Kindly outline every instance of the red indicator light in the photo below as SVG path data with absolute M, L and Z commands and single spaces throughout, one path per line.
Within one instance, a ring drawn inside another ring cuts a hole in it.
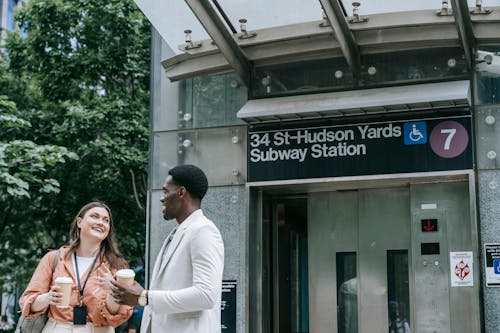
M 436 219 L 422 219 L 421 222 L 421 231 L 424 232 L 437 232 L 438 230 L 438 220 Z

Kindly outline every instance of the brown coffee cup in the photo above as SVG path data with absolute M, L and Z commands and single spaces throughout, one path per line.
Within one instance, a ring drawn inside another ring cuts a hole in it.
M 133 270 L 129 269 L 121 269 L 116 272 L 116 280 L 118 284 L 126 286 L 130 286 L 133 285 L 135 276 L 135 272 Z
M 60 288 L 59 293 L 60 291 L 63 295 L 62 302 L 55 307 L 60 308 L 65 308 L 69 307 L 71 295 L 71 292 L 73 284 L 73 280 L 69 277 L 64 276 L 66 277 L 57 277 L 55 280 L 55 285 L 59 286 Z

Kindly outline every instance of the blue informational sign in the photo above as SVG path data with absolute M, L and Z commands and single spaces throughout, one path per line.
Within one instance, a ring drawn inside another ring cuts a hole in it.
M 496 259 L 494 261 L 493 259 L 494 273 L 496 274 L 500 274 L 500 260 Z
M 420 121 L 418 122 L 408 122 L 404 124 L 404 144 L 406 145 L 427 144 L 427 127 L 425 121 Z

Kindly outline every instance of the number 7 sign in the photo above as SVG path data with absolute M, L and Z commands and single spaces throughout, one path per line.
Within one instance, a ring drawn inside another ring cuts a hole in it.
M 469 142 L 469 136 L 464 126 L 456 121 L 449 120 L 439 123 L 432 129 L 429 140 L 430 145 L 434 153 L 439 156 L 445 158 L 453 158 L 463 153 L 467 147 Z

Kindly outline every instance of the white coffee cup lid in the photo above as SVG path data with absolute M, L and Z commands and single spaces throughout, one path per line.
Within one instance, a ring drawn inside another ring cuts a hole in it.
M 135 272 L 131 269 L 121 269 L 116 272 L 116 276 L 122 278 L 131 278 L 135 277 Z
M 56 283 L 73 283 L 73 281 L 71 277 L 64 276 L 62 277 L 57 277 L 55 280 Z

